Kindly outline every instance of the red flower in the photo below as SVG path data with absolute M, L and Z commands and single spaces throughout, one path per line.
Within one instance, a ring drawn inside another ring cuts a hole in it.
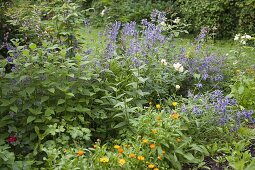
M 12 143 L 17 141 L 17 140 L 16 136 L 10 136 L 7 140 L 7 142 Z

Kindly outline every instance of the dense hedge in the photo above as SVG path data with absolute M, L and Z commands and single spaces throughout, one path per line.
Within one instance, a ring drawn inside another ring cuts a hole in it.
M 93 20 L 96 26 L 100 26 L 109 22 L 117 20 L 125 22 L 133 20 L 139 21 L 144 18 L 148 17 L 151 11 L 156 8 L 156 9 L 167 12 L 169 18 L 179 16 L 185 20 L 186 22 L 192 24 L 189 28 L 189 32 L 195 33 L 199 32 L 201 28 L 207 26 L 211 28 L 216 27 L 216 34 L 218 38 L 227 38 L 231 37 L 238 32 L 247 33 L 251 34 L 255 32 L 255 0 L 209 0 L 172 0 L 168 1 L 160 0 L 141 0 L 137 1 L 131 0 L 124 1 L 118 0 L 97 0 L 92 3 L 93 11 L 90 15 Z

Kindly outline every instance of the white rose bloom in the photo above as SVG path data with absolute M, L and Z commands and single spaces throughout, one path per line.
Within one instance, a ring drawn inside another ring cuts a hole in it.
M 177 91 L 178 90 L 180 89 L 180 85 L 176 85 L 175 87 Z
M 234 38 L 235 41 L 239 40 L 240 34 L 236 34 Z
M 183 66 L 181 66 L 178 71 L 181 72 L 185 71 L 184 70 Z
M 245 35 L 246 40 L 247 39 L 251 39 L 252 37 L 249 35 Z
M 174 65 L 173 63 L 173 67 L 174 67 L 176 71 L 181 72 L 185 71 L 184 70 L 183 66 L 179 63 L 175 63 Z
M 167 59 L 161 59 L 161 63 L 166 66 L 168 64 L 166 60 Z

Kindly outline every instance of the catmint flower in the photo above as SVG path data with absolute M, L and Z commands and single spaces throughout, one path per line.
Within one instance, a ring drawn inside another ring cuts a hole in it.
M 204 86 L 200 83 L 199 83 L 197 84 L 196 85 L 197 88 L 202 88 Z

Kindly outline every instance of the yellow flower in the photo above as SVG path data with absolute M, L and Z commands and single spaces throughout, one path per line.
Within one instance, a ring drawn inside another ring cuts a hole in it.
M 155 166 L 156 165 L 150 164 L 149 163 L 148 168 L 153 169 Z
M 157 130 L 155 129 L 150 130 L 152 131 L 152 133 L 156 134 L 157 132 Z
M 101 164 L 102 163 L 108 163 L 109 162 L 109 158 L 106 156 L 102 157 L 100 159 Z
M 142 143 L 144 144 L 148 144 L 148 140 L 147 139 L 143 139 Z
M 130 154 L 129 157 L 131 158 L 135 158 L 137 156 L 134 154 Z
M 122 167 L 126 162 L 125 159 L 120 159 L 119 162 L 119 163 Z
M 161 108 L 160 104 L 156 104 L 156 108 L 159 109 Z
M 84 155 L 84 151 L 80 150 L 77 152 L 78 157 L 79 156 L 83 156 Z
M 177 139 L 176 137 L 176 142 L 181 142 L 182 141 L 180 137 L 178 137 Z
M 160 160 L 162 160 L 162 157 L 160 156 L 156 157 Z
M 148 103 L 150 104 L 148 105 L 152 105 L 152 101 L 150 99 Z
M 177 102 L 172 102 L 172 104 L 175 108 L 177 106 Z
M 123 153 L 124 151 L 124 149 L 123 148 L 119 148 L 118 151 L 118 153 Z
M 114 145 L 115 150 L 116 149 L 119 149 L 121 147 L 118 145 Z
M 67 153 L 69 151 L 66 149 L 64 149 L 64 153 Z
M 154 168 L 153 170 L 160 170 L 158 168 Z
M 143 156 L 138 156 L 137 159 L 141 161 L 142 161 L 146 158 Z
M 173 113 L 169 116 L 173 119 L 179 119 L 179 114 L 177 113 Z
M 161 117 L 160 116 L 156 116 L 156 120 L 159 121 L 161 121 Z
M 164 150 L 163 149 L 162 154 L 166 154 L 166 151 Z
M 156 148 L 156 145 L 154 144 L 150 144 L 150 146 L 148 146 L 152 149 Z

